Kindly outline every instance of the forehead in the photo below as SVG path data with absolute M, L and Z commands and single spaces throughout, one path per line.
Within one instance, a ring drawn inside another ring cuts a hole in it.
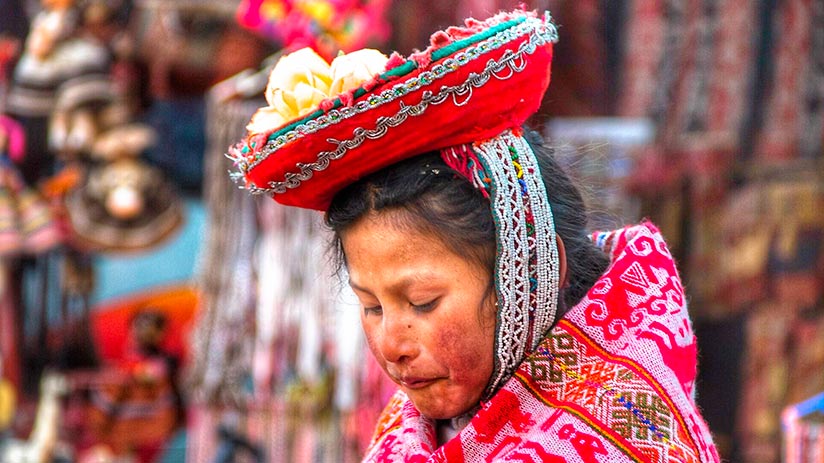
M 415 226 L 414 219 L 404 212 L 392 210 L 391 211 L 371 212 L 358 220 L 341 233 L 341 241 L 348 265 L 352 259 L 357 259 L 364 254 L 381 253 L 387 253 L 401 256 L 428 253 L 432 250 L 447 251 L 446 245 L 440 237 L 422 227 Z
M 458 255 L 435 233 L 413 226 L 397 212 L 381 212 L 369 214 L 357 221 L 341 235 L 341 241 L 351 279 L 358 284 L 381 280 L 408 278 L 411 274 L 422 273 L 444 276 L 470 272 L 477 276 L 485 276 L 482 267 L 469 257 Z

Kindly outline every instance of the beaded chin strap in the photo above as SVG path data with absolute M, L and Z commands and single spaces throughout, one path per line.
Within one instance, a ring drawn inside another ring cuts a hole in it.
M 497 248 L 495 282 L 498 301 L 494 370 L 484 395 L 484 401 L 492 396 L 509 378 L 528 353 L 534 350 L 555 321 L 559 291 L 559 259 L 552 213 L 535 155 L 525 139 L 507 130 L 497 137 L 470 145 L 463 145 L 442 150 L 441 155 L 445 162 L 464 176 L 489 198 L 497 234 Z

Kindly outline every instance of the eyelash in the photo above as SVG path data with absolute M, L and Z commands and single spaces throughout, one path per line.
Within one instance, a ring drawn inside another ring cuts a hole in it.
M 439 299 L 435 299 L 431 301 L 424 304 L 419 305 L 411 304 L 411 305 L 416 311 L 423 312 L 429 312 L 434 309 Z
M 428 312 L 432 311 L 435 307 L 439 299 L 436 299 L 421 305 L 410 304 L 413 309 L 420 312 Z M 373 306 L 369 307 L 363 307 L 364 312 L 368 315 L 372 314 L 377 315 L 382 314 L 382 306 Z
M 374 306 L 372 307 L 364 307 L 364 313 L 367 315 L 377 315 L 382 314 L 382 306 Z

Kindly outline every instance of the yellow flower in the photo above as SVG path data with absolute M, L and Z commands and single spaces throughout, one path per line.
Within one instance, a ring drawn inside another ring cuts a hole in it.
M 293 53 L 281 57 L 270 74 L 265 93 L 265 97 L 269 106 L 258 109 L 247 126 L 247 130 L 252 134 L 260 133 L 276 128 L 309 112 L 328 96 L 329 86 L 331 82 L 331 72 L 329 64 L 310 48 L 304 48 Z
M 366 49 L 339 56 L 333 60 L 331 65 L 310 48 L 305 48 L 284 56 L 279 60 L 270 74 L 265 94 L 269 106 L 261 108 L 255 113 L 247 126 L 250 135 L 272 130 L 315 110 L 323 100 L 356 88 L 384 70 L 388 58 L 376 50 Z
M 384 71 L 388 58 L 384 54 L 377 50 L 373 49 L 362 49 L 351 53 L 340 55 L 334 59 L 331 65 L 331 69 L 332 81 L 330 87 L 330 94 L 337 95 L 358 87 L 365 82 L 370 80 L 376 75 Z
M 307 47 L 281 57 L 270 74 L 267 86 L 267 100 L 272 90 L 278 89 L 287 90 L 292 89 L 299 83 L 306 83 L 327 94 L 331 76 L 330 65 L 311 48 Z
M 247 131 L 251 134 L 255 134 L 265 132 L 268 130 L 279 127 L 285 124 L 290 119 L 285 119 L 278 111 L 271 107 L 268 106 L 259 108 L 254 114 L 246 127 Z

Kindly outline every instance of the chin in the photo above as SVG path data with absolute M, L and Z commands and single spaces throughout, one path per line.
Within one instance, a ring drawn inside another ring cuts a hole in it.
M 461 415 L 461 413 L 454 413 L 446 411 L 442 411 L 433 413 L 426 412 L 421 410 L 421 415 L 427 418 L 434 420 L 448 420 L 456 417 Z
M 464 407 L 459 407 L 451 403 L 429 403 L 426 401 L 417 400 L 407 393 L 409 395 L 412 402 L 422 415 L 430 419 L 437 420 L 452 419 L 465 413 L 472 409 L 472 406 Z

